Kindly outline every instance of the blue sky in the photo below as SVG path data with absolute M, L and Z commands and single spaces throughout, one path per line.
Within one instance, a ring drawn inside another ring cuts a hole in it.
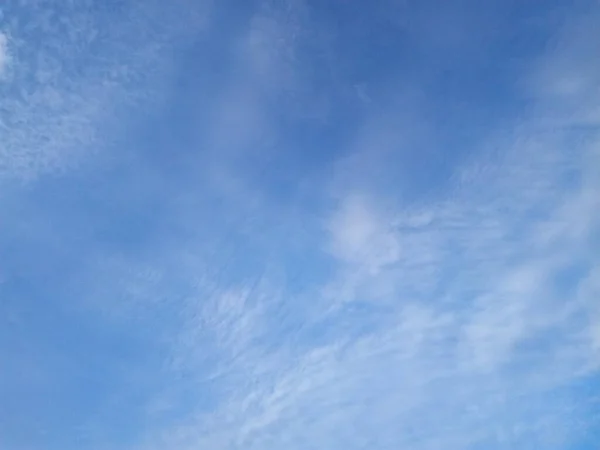
M 600 439 L 600 21 L 600 6 L 594 1 L 372 1 L 101 1 L 7 0 L 0 5 L 0 449 L 56 449 L 430 449 L 595 449 Z

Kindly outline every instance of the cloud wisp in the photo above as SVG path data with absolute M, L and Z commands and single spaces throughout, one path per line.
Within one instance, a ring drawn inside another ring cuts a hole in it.
M 226 448 L 315 447 L 444 448 L 509 448 L 539 445 L 548 448 L 567 448 L 593 441 L 598 424 L 597 407 L 598 348 L 597 343 L 597 259 L 599 136 L 595 128 L 581 130 L 575 110 L 558 116 L 564 96 L 539 96 L 531 113 L 504 129 L 490 129 L 477 144 L 481 150 L 453 171 L 452 188 L 432 201 L 406 205 L 385 193 L 371 171 L 386 173 L 386 166 L 365 168 L 364 161 L 376 161 L 382 136 L 394 136 L 399 125 L 392 120 L 373 134 L 368 120 L 366 140 L 359 128 L 352 152 L 337 164 L 341 177 L 334 176 L 332 206 L 323 216 L 323 254 L 334 262 L 331 276 L 309 293 L 289 292 L 279 278 L 261 274 L 258 281 L 234 291 L 217 286 L 197 293 L 201 306 L 187 326 L 183 360 L 193 361 L 207 347 L 194 345 L 215 334 L 218 351 L 217 370 L 209 378 L 219 392 L 219 404 L 214 410 L 193 412 L 188 419 L 151 437 L 144 448 L 215 446 Z M 282 317 L 292 325 L 283 330 L 272 323 Z M 542 64 L 550 66 L 557 56 L 551 51 Z M 593 83 L 584 96 L 597 96 Z M 583 66 L 587 78 L 599 73 Z M 577 52 L 578 44 L 572 44 L 565 52 Z
M 561 6 L 548 12 L 510 9 L 501 1 L 484 11 L 475 5 L 445 12 L 455 19 L 446 22 L 431 2 L 416 5 L 384 1 L 377 7 L 266 1 L 234 11 L 228 2 L 187 13 L 190 2 L 180 1 L 170 9 L 159 5 L 126 7 L 115 17 L 67 5 L 65 30 L 52 24 L 60 9 L 31 1 L 42 36 L 17 23 L 9 31 L 8 110 L 8 137 L 0 142 L 0 184 L 28 178 L 25 188 L 12 185 L 0 204 L 8 220 L 0 223 L 0 251 L 7 255 L 0 286 L 7 326 L 0 329 L 0 352 L 15 368 L 0 376 L 0 391 L 16 411 L 9 416 L 0 408 L 0 444 L 12 448 L 234 449 L 379 448 L 385 449 L 592 448 L 598 437 L 600 388 L 600 133 L 596 107 L 600 102 L 600 65 L 595 62 L 600 11 L 572 9 L 564 21 Z M 141 116 L 135 127 L 127 120 L 128 140 L 110 142 L 95 135 L 125 135 L 118 122 L 133 111 Z M 78 168 L 80 152 L 105 152 Z M 35 406 L 35 432 L 23 433 Z M 558 44 L 550 48 L 530 43 L 545 39 Z M 18 348 L 1 343 L 12 339 L 27 343 Z M 69 56 L 91 52 L 90 61 Z M 60 36 L 42 46 L 43 36 Z
M 77 4 L 31 1 L 21 2 L 11 1 L 3 5 L 2 18 L 6 22 L 0 40 L 0 67 L 7 73 L 0 88 L 2 140 L 0 144 L 0 175 L 3 180 L 31 180 L 39 174 L 63 172 L 84 162 L 86 157 L 111 147 L 124 129 L 118 126 L 131 108 L 152 107 L 161 101 L 172 60 L 168 52 L 174 52 L 183 39 L 202 31 L 205 9 L 201 2 L 184 13 L 176 6 L 164 12 L 154 1 L 143 5 L 124 4 L 116 16 L 108 10 L 92 8 L 88 2 Z M 154 25 L 151 18 L 161 14 L 168 20 Z M 7 36 L 11 39 L 9 50 Z M 180 28 L 173 27 L 177 21 Z

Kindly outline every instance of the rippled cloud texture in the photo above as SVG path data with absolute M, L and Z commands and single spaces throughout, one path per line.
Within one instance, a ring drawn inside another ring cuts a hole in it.
M 600 435 L 600 5 L 591 1 L 300 1 L 77 1 L 7 0 L 0 4 L 0 443 L 2 449 L 258 449 L 597 449 Z

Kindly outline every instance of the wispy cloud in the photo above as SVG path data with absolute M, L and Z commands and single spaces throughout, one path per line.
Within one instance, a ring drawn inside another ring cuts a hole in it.
M 3 136 L 0 145 L 0 176 L 4 179 L 34 179 L 39 173 L 57 173 L 79 165 L 87 156 L 97 154 L 100 148 L 109 148 L 123 131 L 119 124 L 126 116 L 128 107 L 157 105 L 165 91 L 171 52 L 181 45 L 182 37 L 202 32 L 205 8 L 201 2 L 193 8 L 186 8 L 185 14 L 176 7 L 164 13 L 166 21 L 154 26 L 149 21 L 154 14 L 160 14 L 160 7 L 152 3 L 141 6 L 124 5 L 118 18 L 96 12 L 84 4 L 71 5 L 32 1 L 28 2 L 10 2 L 3 9 L 3 17 L 7 24 L 0 42 L 3 69 L 8 63 L 7 34 L 11 39 L 11 61 L 10 76 L 2 85 L 2 111 L 0 121 Z
M 506 129 L 491 129 L 477 145 L 481 152 L 454 169 L 452 189 L 416 206 L 383 197 L 377 177 L 365 178 L 362 166 L 343 160 L 334 187 L 333 208 L 324 216 L 324 257 L 333 259 L 333 275 L 320 286 L 319 295 L 296 298 L 294 293 L 269 289 L 252 290 L 252 295 L 219 295 L 201 300 L 216 307 L 198 313 L 204 320 L 189 322 L 193 330 L 213 329 L 228 355 L 215 362 L 229 374 L 216 383 L 223 389 L 218 406 L 209 412 L 199 412 L 151 437 L 147 448 L 218 446 L 226 448 L 267 448 L 274 445 L 297 449 L 309 446 L 444 448 L 526 446 L 533 442 L 546 448 L 564 448 L 583 439 L 598 426 L 598 418 L 591 413 L 595 403 L 580 396 L 573 385 L 597 374 L 598 360 L 596 296 L 598 205 L 598 135 L 595 129 L 580 132 L 572 122 L 578 111 L 568 110 L 563 118 L 556 114 L 565 92 L 557 99 L 547 96 L 537 100 L 532 113 Z M 300 328 L 273 335 L 269 314 L 284 310 L 290 300 L 303 302 L 310 321 Z M 385 136 L 397 136 L 398 124 L 390 119 L 390 129 L 379 127 L 372 140 L 358 139 L 352 161 L 366 161 L 386 143 Z M 589 77 L 595 73 L 587 67 L 579 69 Z M 549 116 L 562 127 L 548 126 Z M 387 168 L 368 167 L 374 174 Z
M 172 20 L 158 31 L 133 6 L 120 24 L 98 24 L 50 49 L 42 46 L 45 79 L 28 81 L 33 101 L 11 96 L 13 125 L 6 141 L 0 141 L 0 164 L 5 176 L 39 177 L 54 157 L 65 165 L 70 145 L 87 145 L 116 106 L 107 96 L 132 95 L 174 110 L 192 124 L 184 139 L 167 131 L 169 155 L 157 163 L 142 149 L 131 150 L 134 168 L 115 168 L 110 185 L 74 183 L 85 193 L 65 199 L 93 204 L 100 212 L 79 213 L 64 221 L 62 203 L 50 214 L 31 196 L 4 209 L 15 217 L 0 230 L 56 257 L 35 280 L 56 276 L 48 292 L 58 292 L 55 310 L 89 327 L 89 342 L 109 341 L 64 379 L 98 384 L 103 399 L 78 424 L 96 440 L 89 445 L 140 449 L 393 448 L 569 448 L 592 440 L 598 428 L 599 321 L 600 135 L 592 110 L 600 101 L 600 67 L 595 62 L 598 15 L 577 16 L 552 36 L 560 45 L 519 65 L 516 87 L 528 107 L 476 126 L 477 115 L 464 113 L 464 125 L 445 116 L 461 109 L 432 88 L 434 74 L 388 68 L 399 77 L 365 83 L 370 68 L 352 66 L 337 49 L 377 58 L 359 47 L 368 30 L 387 43 L 387 26 L 402 27 L 402 36 L 418 39 L 420 56 L 434 59 L 445 81 L 455 70 L 468 75 L 462 63 L 484 53 L 470 10 L 435 36 L 425 36 L 418 25 L 383 18 L 363 33 L 356 23 L 338 25 L 357 47 L 336 47 L 337 38 L 305 3 L 266 3 L 235 22 L 215 51 L 198 50 L 188 30 L 180 47 L 169 43 L 181 23 Z M 145 73 L 173 47 L 218 59 L 215 77 L 183 92 L 199 101 L 177 103 L 163 72 L 145 85 Z M 50 57 L 75 51 L 81 37 L 95 42 L 97 33 L 109 34 L 100 49 L 118 49 L 114 58 L 96 60 L 81 80 Z M 10 31 L 18 76 L 36 65 L 19 50 L 20 27 Z M 491 26 L 480 34 L 491 42 L 500 19 L 474 10 L 472 14 Z M 448 123 L 467 128 L 475 137 L 439 132 Z M 222 36 L 221 22 L 205 24 L 209 36 Z M 427 16 L 415 15 L 427 30 L 442 23 Z M 320 162 L 288 156 L 298 148 Z M 0 385 L 25 386 L 16 378 L 0 378 Z M 173 169 L 168 164 L 179 157 L 186 163 Z M 152 18 L 165 9 L 143 9 Z M 442 68 L 454 58 L 462 67 Z M 25 265 L 15 256 L 15 272 Z M 110 390 L 96 378 L 111 380 Z M 64 264 L 69 276 L 57 273 Z M 322 159 L 326 147 L 336 148 Z

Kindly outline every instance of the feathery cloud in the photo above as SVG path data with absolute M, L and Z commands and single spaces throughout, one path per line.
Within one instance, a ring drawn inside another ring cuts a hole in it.
M 67 5 L 66 32 L 56 24 L 59 9 L 33 1 L 44 36 L 60 35 L 48 46 L 18 23 L 9 33 L 19 60 L 10 66 L 28 97 L 7 97 L 12 124 L 7 139 L 0 140 L 2 179 L 30 177 L 26 190 L 13 186 L 3 194 L 0 249 L 5 255 L 0 311 L 11 323 L 0 327 L 0 354 L 16 369 L 0 374 L 0 394 L 16 412 L 0 413 L 0 445 L 8 448 L 91 447 L 152 449 L 383 448 L 583 448 L 598 429 L 599 318 L 600 137 L 591 112 L 600 101 L 595 33 L 600 15 L 571 13 L 562 30 L 544 24 L 559 45 L 543 54 L 527 46 L 517 64 L 504 46 L 513 41 L 514 11 L 498 1 L 493 14 L 476 7 L 453 11 L 449 22 L 429 2 L 401 5 L 386 1 L 372 10 L 352 5 L 309 5 L 301 1 L 261 2 L 252 10 L 219 3 L 199 39 L 189 3 L 124 7 L 123 14 L 103 16 Z M 105 151 L 108 157 L 89 161 L 90 171 L 67 171 L 55 181 L 43 175 L 72 162 L 71 146 Z M 141 105 L 154 105 L 136 128 L 128 120 L 129 144 L 112 146 L 93 139 L 102 130 L 119 140 L 118 122 Z M 513 77 L 513 101 L 505 101 L 505 78 Z M 46 428 L 31 426 L 33 406 Z M 17 338 L 29 345 L 11 346 Z M 527 31 L 532 21 L 524 10 Z

